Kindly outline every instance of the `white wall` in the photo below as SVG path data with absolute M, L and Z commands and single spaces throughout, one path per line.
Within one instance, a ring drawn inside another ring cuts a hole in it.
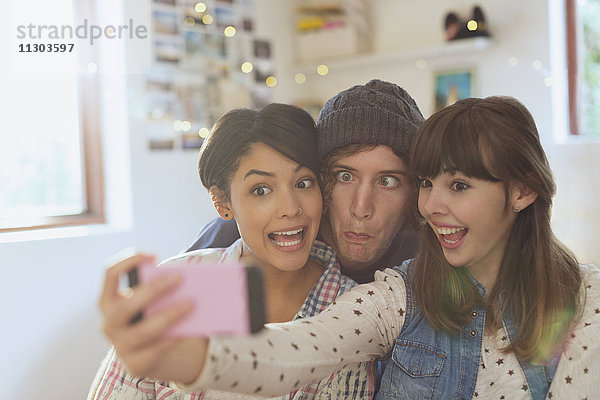
M 147 47 L 129 46 L 125 58 L 129 75 L 107 74 L 105 80 L 113 85 L 113 94 L 119 94 L 121 79 L 125 78 L 128 86 L 124 101 L 115 103 L 109 96 L 105 96 L 109 111 L 104 120 L 108 138 L 105 159 L 113 225 L 87 233 L 76 230 L 76 236 L 19 241 L 19 235 L 0 236 L 2 289 L 0 293 L 4 322 L 1 332 L 0 374 L 4 379 L 3 398 L 44 399 L 83 399 L 107 345 L 101 334 L 96 304 L 103 271 L 103 260 L 120 249 L 130 246 L 157 253 L 160 259 L 176 253 L 193 238 L 201 225 L 215 215 L 196 175 L 196 154 L 192 152 L 149 152 L 144 141 L 144 133 L 138 121 L 126 113 L 135 106 L 140 84 L 139 65 L 146 58 Z M 516 96 L 529 107 L 537 121 L 554 168 L 559 188 L 554 214 L 554 223 L 558 236 L 568 244 L 582 260 L 600 263 L 600 223 L 599 144 L 556 143 L 564 129 L 556 115 L 565 109 L 552 109 L 557 105 L 555 89 L 561 76 L 553 76 L 555 83 L 552 88 L 545 87 L 543 81 L 551 66 L 549 15 L 556 7 L 546 0 L 514 1 L 489 0 L 482 3 L 493 35 L 492 45 L 481 53 L 429 58 L 425 70 L 416 69 L 414 60 L 397 64 L 345 70 L 341 68 L 322 78 L 311 77 L 303 87 L 293 83 L 293 75 L 299 67 L 292 59 L 293 44 L 289 5 L 279 0 L 257 0 L 258 34 L 273 39 L 279 81 L 274 100 L 285 102 L 313 98 L 323 101 L 353 84 L 361 84 L 372 78 L 380 78 L 396 82 L 411 92 L 427 117 L 431 113 L 433 82 L 432 74 L 435 69 L 459 64 L 476 66 L 479 95 L 506 94 Z M 449 1 L 408 2 L 393 0 L 371 0 L 377 20 L 375 49 L 379 51 L 393 51 L 441 44 L 443 15 L 449 8 L 465 15 L 470 12 L 472 1 Z M 125 19 L 132 18 L 140 24 L 149 22 L 149 3 L 145 2 L 125 2 Z M 535 58 L 542 62 L 542 70 L 534 70 L 530 64 Z M 508 57 L 518 57 L 517 67 L 509 67 Z
M 465 19 L 471 15 L 475 2 L 464 0 L 434 0 L 423 2 L 409 2 L 393 0 L 369 0 L 373 6 L 374 50 L 375 54 L 404 52 L 405 58 L 391 57 L 384 63 L 379 56 L 372 57 L 372 62 L 354 64 L 337 60 L 330 62 L 330 74 L 323 77 L 308 73 L 305 85 L 290 84 L 296 72 L 306 72 L 307 63 L 298 63 L 284 64 L 278 80 L 292 86 L 277 92 L 282 101 L 317 101 L 322 103 L 338 92 L 356 84 L 365 84 L 369 79 L 378 78 L 394 82 L 403 87 L 414 97 L 425 117 L 431 115 L 433 108 L 434 74 L 436 70 L 458 67 L 474 67 L 476 72 L 475 96 L 508 95 L 516 97 L 528 107 L 535 119 L 556 178 L 558 190 L 553 209 L 553 227 L 558 238 L 572 249 L 581 262 L 600 263 L 600 205 L 600 139 L 592 141 L 581 138 L 568 137 L 567 128 L 564 33 L 564 2 L 559 0 L 508 1 L 490 0 L 478 3 L 483 7 L 489 31 L 492 35 L 490 45 L 483 51 L 458 52 L 454 54 L 429 54 L 444 43 L 442 29 L 446 13 L 452 10 Z M 278 42 L 283 50 L 293 43 L 290 37 L 277 37 Z M 532 63 L 538 59 L 542 67 L 536 70 Z M 423 69 L 417 68 L 417 61 L 426 61 Z M 544 78 L 552 78 L 552 86 L 546 86 Z M 511 58 L 518 60 L 515 66 L 508 64 Z M 308 63 L 313 68 L 319 62 Z
M 3 378 L 2 399 L 85 399 L 90 383 L 109 345 L 102 336 L 97 303 L 106 258 L 129 246 L 157 254 L 159 260 L 175 254 L 191 242 L 203 224 L 216 216 L 197 175 L 197 151 L 148 152 L 143 128 L 131 112 L 139 95 L 139 82 L 149 48 L 148 40 L 133 42 L 125 54 L 120 48 L 124 42 L 115 41 L 104 49 L 105 62 L 100 62 L 98 70 L 105 85 L 103 125 L 105 136 L 104 157 L 110 225 L 81 229 L 66 229 L 41 232 L 34 236 L 30 234 L 0 234 L 0 270 L 2 319 L 0 361 L 0 374 Z M 136 24 L 149 24 L 149 1 L 143 2 L 126 2 L 125 20 L 132 17 Z M 102 1 L 102 13 L 106 24 L 121 24 L 122 3 L 116 0 Z

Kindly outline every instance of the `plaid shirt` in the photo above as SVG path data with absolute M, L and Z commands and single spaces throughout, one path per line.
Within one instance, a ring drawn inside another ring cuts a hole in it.
M 129 375 L 118 358 L 113 348 L 109 352 L 93 384 L 87 400 L 176 400 L 241 399 L 262 399 L 266 398 L 214 391 L 185 393 L 169 384 L 148 378 L 140 378 Z M 375 362 L 363 362 L 347 366 L 328 378 L 306 385 L 287 395 L 276 399 L 302 400 L 315 399 L 371 399 L 374 395 L 377 370 Z M 324 267 L 324 271 L 293 320 L 314 316 L 320 313 L 340 295 L 356 285 L 354 281 L 341 274 L 334 250 L 321 241 L 315 241 L 312 247 L 310 258 Z M 175 263 L 185 263 L 201 261 L 226 261 L 237 260 L 241 257 L 242 243 L 240 238 L 231 246 L 225 249 L 202 249 L 183 254 L 169 259 L 164 262 Z M 266 375 L 263 379 L 272 379 Z

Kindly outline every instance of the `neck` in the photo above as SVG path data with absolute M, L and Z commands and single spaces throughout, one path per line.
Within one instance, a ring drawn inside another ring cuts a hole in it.
M 491 293 L 495 285 L 497 278 L 499 267 L 493 271 L 488 270 L 484 271 L 481 271 L 475 268 L 467 267 L 473 278 L 477 280 L 485 289 L 487 294 Z
M 265 303 L 267 314 L 267 323 L 280 322 L 286 322 L 292 320 L 304 303 L 308 295 L 323 272 L 323 267 L 317 263 L 309 259 L 303 267 L 295 271 L 283 271 L 271 265 L 267 265 L 253 257 L 246 256 L 242 254 L 241 260 L 247 260 L 251 259 L 261 267 L 263 284 L 265 296 Z
M 355 269 L 351 268 L 347 268 L 346 265 L 340 262 L 341 270 L 342 274 L 346 275 L 355 281 L 360 284 L 373 282 L 375 273 L 378 269 L 373 264 L 371 265 L 359 266 Z
M 500 268 L 501 264 L 501 260 L 496 260 L 495 262 L 487 263 L 484 265 L 479 264 L 468 266 L 466 266 L 473 278 L 477 280 L 485 289 L 487 294 L 491 293 L 496 283 Z

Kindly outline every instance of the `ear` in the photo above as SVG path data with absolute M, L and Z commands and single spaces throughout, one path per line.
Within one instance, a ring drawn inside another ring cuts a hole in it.
M 528 207 L 530 205 L 538 198 L 538 194 L 532 190 L 527 186 L 521 183 L 514 183 L 511 188 L 511 199 L 512 207 L 513 211 L 517 213 Z
M 226 199 L 226 197 L 221 189 L 214 185 L 210 187 L 209 194 L 216 210 L 222 219 L 226 220 L 230 220 L 234 218 L 230 203 Z

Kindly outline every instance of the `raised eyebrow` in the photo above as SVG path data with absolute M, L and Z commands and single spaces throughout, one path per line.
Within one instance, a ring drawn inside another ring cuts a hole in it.
M 341 169 L 353 171 L 356 171 L 357 169 L 350 166 L 345 165 L 341 164 L 336 164 L 332 166 L 332 169 Z
M 253 175 L 257 175 L 271 177 L 275 177 L 275 174 L 270 172 L 255 169 L 251 169 L 245 174 L 244 179 L 244 180 L 248 178 L 249 176 Z
M 378 171 L 378 175 L 395 175 L 393 174 L 406 176 L 408 175 L 407 171 L 401 170 L 381 170 L 383 171 Z M 352 171 L 357 171 L 357 169 L 353 167 L 341 164 L 336 164 L 331 168 L 334 169 L 342 169 Z
M 385 170 L 378 173 L 381 175 L 401 175 L 406 176 L 409 174 L 405 171 L 401 170 Z
M 245 174 L 244 179 L 245 179 L 252 175 L 257 175 L 270 177 L 274 177 L 277 175 L 274 173 L 255 169 L 251 169 Z M 297 172 L 301 170 L 304 166 L 300 164 L 295 168 L 295 170 L 293 171 Z

